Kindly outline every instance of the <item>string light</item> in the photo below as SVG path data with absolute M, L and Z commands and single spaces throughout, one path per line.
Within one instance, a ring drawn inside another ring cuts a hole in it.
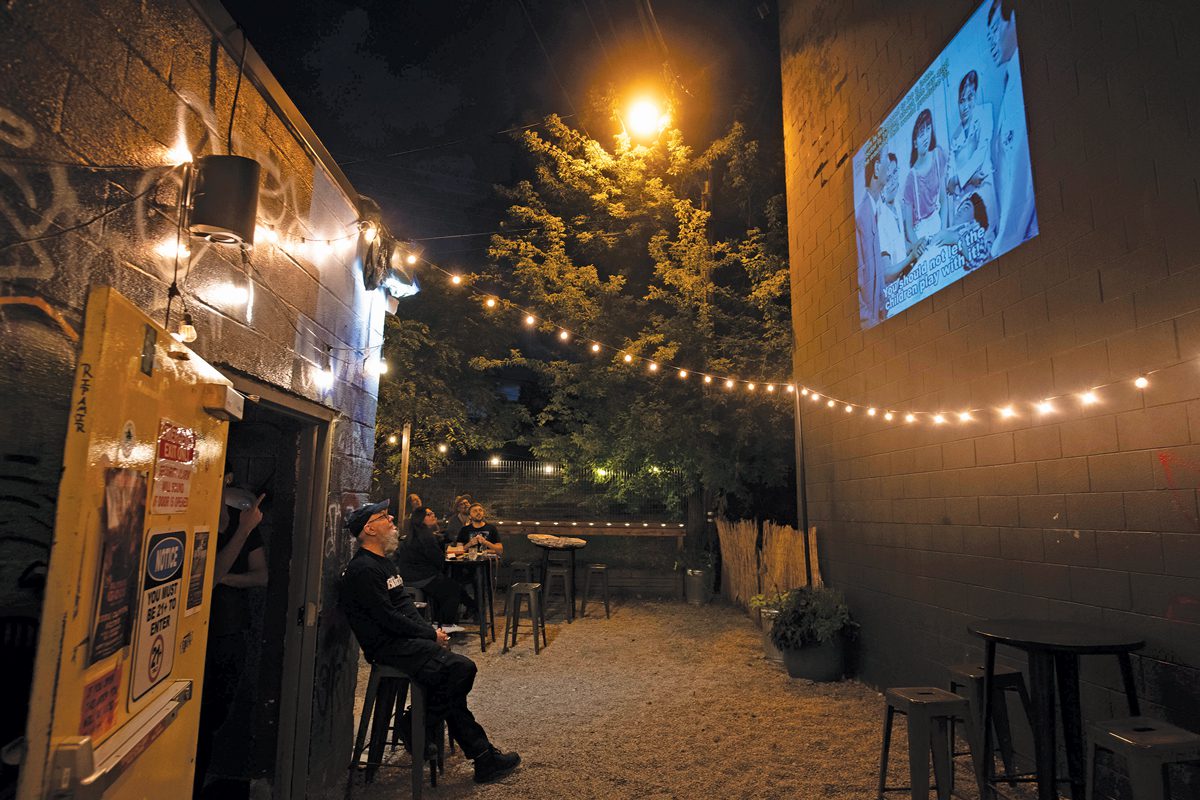
M 807 396 L 810 394 L 809 390 L 805 387 L 801 389 L 801 395 L 803 396 Z
M 459 275 L 453 275 L 450 279 L 452 284 L 456 285 L 460 285 L 462 281 L 462 277 Z
M 766 389 L 768 393 L 773 393 L 775 390 L 775 385 L 773 384 L 768 384 L 767 388 Z
M 961 422 L 967 422 L 972 420 L 972 417 L 969 411 L 963 411 L 958 414 L 958 417 Z
M 365 363 L 365 370 L 368 375 L 375 376 L 380 376 L 388 372 L 389 366 L 387 361 L 377 357 L 375 358 L 368 358 Z
M 565 341 L 569 340 L 570 334 L 565 329 L 560 331 L 559 335 L 559 339 L 565 342 Z
M 688 377 L 688 373 L 686 369 L 680 369 L 677 376 L 681 379 L 685 379 Z
M 816 392 L 812 392 L 810 395 L 810 399 L 814 402 L 818 402 L 820 399 L 820 395 Z
M 597 343 L 592 343 L 591 348 L 592 352 L 598 352 L 601 350 L 601 346 Z
M 650 362 L 648 366 L 649 371 L 654 372 L 658 370 L 658 364 L 655 362 Z
M 532 326 L 536 324 L 536 318 L 531 315 L 527 315 L 525 319 L 525 325 Z
M 170 335 L 178 341 L 184 343 L 192 343 L 199 338 L 190 313 L 185 311 L 182 316 L 182 321 L 177 331 Z
M 786 389 L 788 393 L 794 393 L 795 389 L 794 385 L 790 384 L 787 384 Z
M 1055 408 L 1050 400 L 1046 399 L 1036 404 L 1036 408 L 1039 413 L 1044 414 L 1051 413 Z
M 915 414 L 909 413 L 905 415 L 905 423 L 914 423 L 916 420 Z
M 488 308 L 493 308 L 496 306 L 496 302 L 495 298 L 490 297 L 486 299 L 485 304 Z
M 1081 394 L 1079 398 L 1083 405 L 1091 405 L 1098 402 L 1098 398 L 1094 391 L 1088 391 Z
M 1144 389 L 1148 387 L 1149 383 L 1148 379 L 1144 376 L 1139 376 L 1134 382 L 1135 386 L 1139 389 Z
M 731 379 L 727 379 L 725 383 L 725 388 L 728 389 L 732 389 L 734 385 L 734 381 Z
M 867 415 L 872 417 L 876 416 L 876 410 L 874 407 L 870 407 L 867 411 Z
M 936 424 L 942 424 L 946 421 L 944 416 L 939 413 L 933 416 L 933 422 Z
M 850 405 L 846 405 L 843 410 L 847 413 L 852 413 L 853 409 L 854 408 Z
M 1015 410 L 1011 405 L 1003 407 L 999 411 L 1001 417 L 1006 418 L 1011 418 L 1015 417 L 1017 412 Z
M 895 415 L 891 412 L 885 412 L 884 417 L 885 421 L 892 421 Z
M 623 354 L 623 359 L 625 363 L 629 363 L 632 362 L 633 358 L 631 354 L 627 353 Z
M 391 445 L 397 444 L 398 440 L 397 436 L 393 434 L 387 437 L 387 443 Z
M 828 399 L 826 406 L 831 408 L 835 406 L 837 402 L 833 399 Z
M 448 446 L 445 444 L 439 444 L 437 448 L 438 452 L 444 454 L 448 452 Z
M 702 381 L 706 384 L 711 384 L 713 379 L 711 375 L 705 375 Z
M 752 392 L 756 390 L 756 385 L 752 382 L 747 384 L 747 390 Z

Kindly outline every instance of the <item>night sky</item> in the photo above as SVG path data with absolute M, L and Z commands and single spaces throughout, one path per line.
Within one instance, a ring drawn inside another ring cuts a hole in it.
M 380 201 L 388 227 L 398 236 L 424 240 L 428 257 L 445 265 L 469 267 L 484 257 L 488 236 L 463 236 L 495 230 L 503 211 L 492 186 L 524 177 L 524 163 L 511 135 L 496 132 L 536 122 L 555 112 L 608 145 L 616 125 L 599 112 L 597 98 L 607 90 L 622 98 L 639 90 L 660 92 L 672 81 L 678 101 L 676 118 L 689 144 L 700 150 L 738 118 L 757 136 L 778 141 L 781 134 L 776 10 L 774 3 L 755 0 L 464 0 L 457 2 L 375 0 L 296 3 L 226 0 L 225 5 L 360 192 Z

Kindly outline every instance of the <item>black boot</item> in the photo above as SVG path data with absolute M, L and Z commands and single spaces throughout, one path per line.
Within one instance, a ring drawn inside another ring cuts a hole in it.
M 479 783 L 484 783 L 500 779 L 508 774 L 519 765 L 521 760 L 518 753 L 503 753 L 493 746 L 488 745 L 490 749 L 474 760 L 474 782 Z

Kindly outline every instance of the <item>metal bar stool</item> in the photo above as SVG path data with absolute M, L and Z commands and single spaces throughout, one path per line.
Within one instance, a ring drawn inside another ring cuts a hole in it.
M 589 595 L 592 574 L 594 573 L 600 578 L 602 589 L 606 618 L 610 618 L 609 588 L 606 564 L 598 563 L 588 564 L 585 573 L 583 591 L 580 601 L 579 614 L 581 618 L 585 616 L 586 610 L 586 605 Z
M 411 767 L 412 798 L 419 800 L 422 796 L 424 768 L 426 699 L 424 689 L 406 673 L 394 667 L 372 663 L 362 714 L 360 719 L 350 766 L 351 772 L 362 765 L 366 767 L 365 782 L 372 782 L 378 767 L 399 765 L 383 764 L 382 758 L 389 731 L 396 725 L 395 698 L 402 684 L 412 689 L 412 737 L 413 753 Z M 436 787 L 438 769 L 444 770 L 444 759 L 441 742 L 438 742 L 436 757 L 429 760 L 431 785 Z M 371 728 L 367 761 L 361 761 L 363 750 L 367 748 L 367 727 Z M 352 776 L 347 785 L 347 797 L 353 784 Z
M 541 583 L 514 583 L 509 590 L 506 603 L 507 610 L 502 653 L 508 652 L 510 645 L 509 637 L 511 629 L 511 645 L 515 648 L 520 615 L 520 602 L 522 597 L 528 598 L 533 634 L 535 654 L 540 653 L 538 634 L 540 625 L 542 646 L 547 645 L 544 610 L 541 601 Z
M 969 729 L 968 746 L 976 741 L 969 703 L 966 699 L 938 687 L 906 687 L 888 689 L 885 693 L 886 704 L 878 785 L 877 800 L 883 800 L 885 792 L 910 790 L 913 800 L 927 800 L 930 787 L 930 757 L 932 753 L 938 800 L 949 800 L 951 789 L 949 776 L 953 766 L 950 756 L 948 731 L 950 719 L 960 718 Z M 893 718 L 896 713 L 906 714 L 908 721 L 908 742 L 910 781 L 910 787 L 886 787 L 886 780 Z
M 993 698 L 992 728 L 995 733 L 1006 775 L 997 777 L 997 781 L 1016 776 L 1011 729 L 1005 692 L 1015 692 L 1021 701 L 1027 721 L 1031 719 L 1030 710 L 1030 700 L 1021 671 L 1012 667 L 996 666 L 993 677 L 993 691 L 998 693 Z M 950 675 L 949 690 L 961 695 L 966 689 L 976 733 L 981 730 L 984 702 L 983 692 L 986 675 L 986 665 L 970 662 L 951 666 L 948 670 Z M 967 751 L 954 751 L 955 723 L 951 720 L 950 729 L 951 758 L 971 754 Z M 975 740 L 971 746 L 979 753 L 982 744 Z M 953 769 L 951 775 L 951 787 L 953 790 Z M 977 763 L 982 764 L 983 754 Z
M 529 562 L 522 561 L 512 562 L 509 566 L 509 587 L 519 582 L 527 583 L 531 583 L 535 582 L 535 566 Z M 508 593 L 505 594 L 505 613 L 507 614 Z
M 552 564 L 547 568 L 542 587 L 542 603 L 544 607 L 549 605 L 549 601 L 552 589 L 552 580 L 557 578 L 561 580 L 563 598 L 565 603 L 568 622 L 572 622 L 574 618 L 574 606 L 570 583 L 570 567 Z
M 1086 797 L 1090 800 L 1095 797 L 1095 763 L 1098 749 L 1108 750 L 1125 757 L 1132 796 L 1138 800 L 1167 800 L 1165 767 L 1171 764 L 1200 761 L 1200 735 L 1152 718 L 1136 716 L 1096 723 L 1089 726 L 1089 742 Z

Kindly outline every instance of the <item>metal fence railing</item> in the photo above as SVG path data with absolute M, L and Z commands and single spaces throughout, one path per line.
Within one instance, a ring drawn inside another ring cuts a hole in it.
M 666 470 L 635 477 L 619 473 L 570 472 L 551 462 L 524 460 L 454 461 L 434 476 L 410 481 L 409 490 L 420 495 L 424 504 L 443 516 L 449 514 L 454 497 L 466 493 L 486 506 L 491 519 L 521 517 L 532 519 L 594 519 L 678 522 L 684 519 L 682 499 L 685 495 L 684 481 L 678 473 Z

